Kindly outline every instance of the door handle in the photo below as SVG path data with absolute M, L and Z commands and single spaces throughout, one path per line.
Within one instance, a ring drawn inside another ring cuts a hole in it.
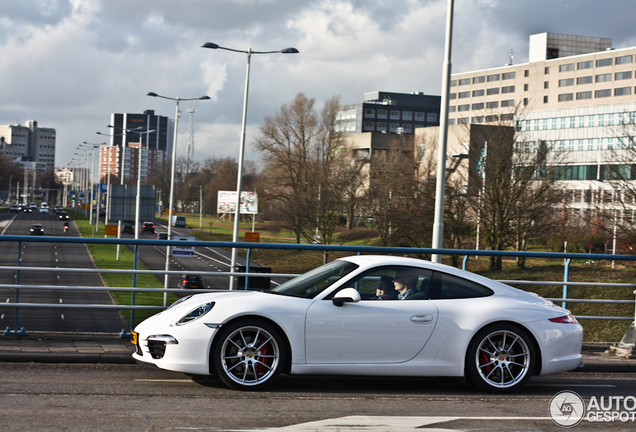
M 417 324 L 425 324 L 433 322 L 434 316 L 430 314 L 422 314 L 420 315 L 415 315 L 410 317 L 410 321 Z

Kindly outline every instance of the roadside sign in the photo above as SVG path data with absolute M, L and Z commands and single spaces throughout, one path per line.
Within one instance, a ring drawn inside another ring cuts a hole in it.
M 189 258 L 194 257 L 194 252 L 195 248 L 192 246 L 188 246 L 186 242 L 195 240 L 194 236 L 181 236 L 173 235 L 173 240 L 179 240 L 184 241 L 184 246 L 172 246 L 172 257 L 185 257 Z
M 117 235 L 118 233 L 118 225 L 113 224 L 109 224 L 105 226 L 105 235 Z
M 260 242 L 260 233 L 258 232 L 246 232 L 245 235 L 244 241 L 247 242 Z

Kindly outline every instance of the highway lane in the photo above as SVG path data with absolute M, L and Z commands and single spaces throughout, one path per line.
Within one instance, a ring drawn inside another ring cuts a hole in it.
M 549 415 L 551 397 L 564 390 L 576 392 L 588 402 L 592 398 L 634 397 L 635 377 L 631 374 L 596 374 L 575 372 L 533 379 L 516 393 L 496 395 L 479 392 L 455 380 L 439 379 L 320 377 L 282 377 L 270 390 L 259 392 L 231 391 L 214 379 L 204 385 L 197 384 L 185 375 L 134 365 L 95 365 L 2 363 L 0 367 L 0 415 L 4 430 L 39 431 L 80 430 L 103 431 L 139 430 L 255 431 L 267 428 L 285 428 L 290 431 L 372 432 L 433 430 L 438 431 L 564 431 L 552 421 Z M 636 422 L 593 423 L 586 420 L 571 430 L 582 431 L 632 431 Z
M 118 332 L 126 327 L 119 311 L 113 310 L 58 308 L 19 308 L 17 330 L 24 326 L 26 331 L 93 332 Z M 20 265 L 24 267 L 78 268 L 95 268 L 85 246 L 81 244 L 55 243 L 31 243 L 27 241 L 20 244 Z M 1 232 L 6 235 L 28 235 L 31 223 L 43 224 L 46 236 L 76 236 L 80 235 L 72 222 L 68 233 L 63 232 L 63 222 L 59 221 L 55 213 L 45 214 L 35 213 L 5 214 L 0 215 Z M 31 303 L 81 304 L 113 304 L 108 292 L 18 289 L 20 302 Z M 33 272 L 19 271 L 19 284 L 25 285 L 84 286 L 104 286 L 98 274 L 67 273 L 54 271 L 48 272 Z M 18 257 L 18 242 L 2 242 L 0 246 L 0 265 L 16 266 Z M 15 308 L 0 308 L 0 325 L 15 330 Z M 0 282 L 4 284 L 15 284 L 18 279 L 18 274 L 14 271 L 0 271 Z M 2 302 L 14 302 L 16 298 L 16 289 L 0 288 L 0 298 Z

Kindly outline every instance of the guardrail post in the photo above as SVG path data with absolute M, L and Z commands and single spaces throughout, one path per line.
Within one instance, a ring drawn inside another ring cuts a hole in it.
M 131 332 L 134 328 L 134 309 L 130 309 L 130 332 L 123 328 L 120 334 L 120 338 L 127 338 L 131 337 Z M 139 246 L 137 243 L 134 248 L 134 252 L 133 269 L 138 271 L 138 262 Z M 133 276 L 132 287 L 136 289 L 138 278 L 138 273 L 134 273 Z M 136 292 L 132 290 L 131 295 L 131 306 L 135 306 L 135 300 Z
M 467 270 L 467 264 L 469 257 L 468 255 L 465 255 L 462 262 L 462 270 Z
M 564 282 L 568 282 L 569 280 L 569 271 L 571 260 L 571 258 L 567 258 L 565 263 L 564 274 Z M 568 298 L 568 286 L 564 284 L 563 289 L 563 298 L 566 299 Z M 567 302 L 562 302 L 562 306 L 563 308 L 567 308 Z
M 10 327 L 7 327 L 5 331 L 5 336 L 26 336 L 26 332 L 23 326 L 18 332 L 18 314 L 19 308 L 17 305 L 15 309 L 14 320 L 14 330 L 10 330 Z M 22 242 L 18 242 L 18 248 L 17 267 L 21 266 Z M 19 269 L 16 273 L 16 285 L 19 286 L 20 284 L 20 273 Z M 16 287 L 16 303 L 19 303 L 19 288 Z
M 246 260 L 246 273 L 249 273 L 250 271 L 251 250 L 253 249 L 249 248 L 247 249 Z M 249 276 L 246 275 L 245 280 L 245 288 L 243 289 L 248 290 L 249 288 Z

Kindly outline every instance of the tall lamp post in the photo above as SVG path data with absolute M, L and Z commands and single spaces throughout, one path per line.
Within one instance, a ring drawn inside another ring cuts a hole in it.
M 108 169 L 107 174 L 106 206 L 105 219 L 104 224 L 108 226 L 109 218 L 108 220 L 109 214 L 109 208 L 110 210 L 109 202 L 111 191 L 111 173 L 112 169 L 111 164 L 111 152 L 109 147 L 107 158 Z M 102 132 L 96 132 L 96 134 L 101 135 L 107 136 L 112 138 L 114 137 L 123 136 L 123 134 L 113 134 L 113 135 L 101 133 Z M 122 153 L 123 156 L 123 150 Z
M 206 42 L 200 47 L 212 49 L 218 49 L 247 54 L 247 65 L 244 98 L 239 157 L 238 164 L 237 193 L 233 237 L 232 242 L 237 243 L 239 239 L 240 213 L 243 167 L 244 152 L 245 144 L 246 122 L 249 86 L 250 64 L 252 54 L 273 54 L 277 53 L 288 54 L 296 54 L 300 52 L 296 49 L 291 47 L 275 51 L 252 51 L 251 47 L 246 50 L 238 50 L 221 46 L 211 42 Z M 232 248 L 231 261 L 231 269 L 232 273 L 236 270 L 238 250 L 237 248 Z M 235 281 L 235 277 L 230 277 L 230 290 L 234 289 Z
M 168 228 L 168 239 L 171 239 L 172 231 L 172 221 L 174 201 L 175 175 L 177 140 L 178 134 L 179 106 L 179 101 L 204 100 L 208 100 L 211 98 L 207 95 L 195 98 L 166 97 L 149 91 L 146 96 L 161 98 L 176 101 L 176 106 L 174 132 L 172 151 L 171 173 L 169 205 Z M 166 272 L 169 271 L 170 255 L 170 246 L 167 246 L 165 268 Z M 168 290 L 169 278 L 168 272 L 166 273 L 164 277 L 164 288 Z M 167 306 L 168 294 L 167 291 L 164 295 L 164 306 Z

